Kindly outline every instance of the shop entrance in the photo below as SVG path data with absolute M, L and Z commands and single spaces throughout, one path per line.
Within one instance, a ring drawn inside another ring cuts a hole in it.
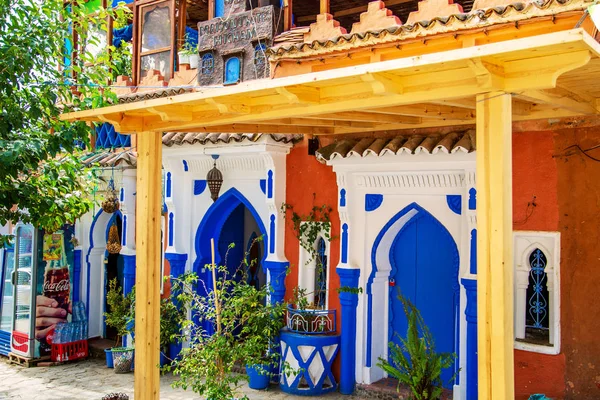
M 118 283 L 119 287 L 123 288 L 124 276 L 124 259 L 120 253 L 110 253 L 107 248 L 105 252 L 104 263 L 104 274 L 105 278 L 104 283 L 104 307 L 105 312 L 110 312 L 110 307 L 107 301 L 107 294 L 109 290 L 111 281 L 116 278 Z M 107 244 L 111 242 L 110 233 L 111 227 L 115 226 L 118 233 L 118 237 L 119 243 L 122 243 L 122 216 L 120 212 L 116 212 L 111 218 L 107 224 L 106 237 Z M 104 337 L 116 341 L 118 335 L 116 329 L 106 325 L 105 319 L 103 317 L 104 325 Z
M 194 264 L 194 268 L 203 283 L 198 285 L 199 295 L 206 295 L 208 291 L 212 290 L 212 276 L 210 270 L 205 266 L 211 263 L 211 252 L 210 245 L 211 239 L 215 238 L 215 261 L 217 265 L 226 266 L 228 278 L 239 280 L 243 279 L 256 287 L 261 287 L 267 283 L 266 274 L 263 267 L 263 262 L 266 257 L 265 250 L 268 239 L 260 217 L 250 202 L 237 189 L 233 188 L 222 195 L 209 209 L 202 220 L 196 234 L 196 250 L 197 258 Z M 206 325 L 205 329 L 212 333 L 212 327 Z

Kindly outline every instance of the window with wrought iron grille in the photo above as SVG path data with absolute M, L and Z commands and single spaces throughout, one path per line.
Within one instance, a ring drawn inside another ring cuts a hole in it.
M 307 296 L 307 301 L 316 309 L 328 309 L 329 269 L 330 265 L 329 258 L 330 244 L 326 231 L 323 230 L 318 236 L 313 246 L 314 251 L 310 252 L 300 244 L 299 267 L 299 275 L 298 277 L 299 287 L 306 290 Z
M 214 69 L 214 57 L 212 53 L 207 53 L 202 56 L 201 67 L 201 73 L 204 75 L 210 75 L 213 73 Z
M 558 354 L 560 350 L 560 276 L 559 272 L 560 256 L 560 234 L 556 232 L 528 232 L 523 231 L 514 233 L 515 300 L 514 304 L 515 348 L 524 350 L 550 354 Z

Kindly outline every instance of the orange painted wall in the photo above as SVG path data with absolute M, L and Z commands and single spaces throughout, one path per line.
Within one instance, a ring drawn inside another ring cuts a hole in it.
M 534 393 L 543 393 L 554 399 L 600 399 L 600 342 L 597 338 L 597 327 L 600 320 L 600 307 L 595 303 L 600 285 L 600 275 L 597 271 L 599 265 L 600 231 L 600 163 L 589 159 L 576 152 L 564 156 L 566 148 L 574 144 L 587 148 L 600 143 L 600 131 L 596 128 L 568 128 L 560 126 L 554 130 L 540 123 L 515 126 L 513 137 L 513 224 L 514 230 L 560 231 L 561 238 L 561 354 L 547 355 L 523 351 L 515 351 L 515 399 L 524 400 Z M 338 191 L 335 175 L 331 167 L 318 163 L 314 157 L 307 155 L 307 143 L 295 145 L 287 159 L 287 199 L 298 213 L 307 214 L 313 205 L 332 205 L 332 234 L 339 237 L 339 217 L 337 211 Z M 286 299 L 291 299 L 292 289 L 297 285 L 299 244 L 289 223 L 285 237 L 286 255 L 291 264 L 291 271 L 286 280 L 288 291 Z M 330 279 L 330 308 L 340 309 L 337 291 L 339 280 L 334 269 L 339 260 L 339 238 L 331 244 Z M 600 148 L 593 155 L 600 159 Z M 531 203 L 534 195 L 535 208 Z
M 329 309 L 336 309 L 338 333 L 341 325 L 340 315 L 341 311 L 337 289 L 341 286 L 335 268 L 339 261 L 339 245 L 340 225 L 337 207 L 338 198 L 336 176 L 331 167 L 318 162 L 315 157 L 308 155 L 307 139 L 305 141 L 294 146 L 287 158 L 287 171 L 286 198 L 288 203 L 293 206 L 294 211 L 301 215 L 309 214 L 313 206 L 330 205 L 333 210 L 330 215 L 332 222 L 332 240 L 330 245 L 329 276 Z M 286 279 L 286 300 L 291 302 L 293 288 L 298 285 L 298 277 L 299 259 L 299 242 L 295 235 L 291 222 L 286 220 L 285 243 L 285 251 L 286 257 L 290 263 L 290 272 Z M 334 374 L 339 378 L 339 356 L 334 364 Z
M 518 132 L 513 134 L 513 230 L 523 230 L 558 231 L 558 215 L 557 170 L 556 161 L 552 156 L 554 152 L 554 140 L 552 131 Z M 514 354 L 515 360 L 515 397 L 519 400 L 525 400 L 533 393 L 543 393 L 554 399 L 560 399 L 564 397 L 565 385 L 565 354 L 553 355 L 545 355 L 537 353 L 516 350 Z M 536 207 L 532 205 L 534 195 Z

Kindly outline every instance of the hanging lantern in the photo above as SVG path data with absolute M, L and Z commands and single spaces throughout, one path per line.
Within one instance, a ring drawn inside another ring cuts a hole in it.
M 114 221 L 109 230 L 107 245 L 107 249 L 110 254 L 119 254 L 122 248 L 117 225 Z
M 214 203 L 218 199 L 220 190 L 223 182 L 223 176 L 220 170 L 217 169 L 216 164 L 216 160 L 219 156 L 213 156 L 214 160 L 214 165 L 212 169 L 208 172 L 206 180 Z
M 104 212 L 109 213 L 113 213 L 120 209 L 120 205 L 117 191 L 114 185 L 114 180 L 111 178 L 107 186 L 105 199 L 102 203 L 102 208 Z

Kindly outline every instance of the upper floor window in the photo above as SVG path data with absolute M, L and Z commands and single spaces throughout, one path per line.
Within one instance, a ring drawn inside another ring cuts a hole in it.
M 214 57 L 211 53 L 207 53 L 202 56 L 201 71 L 203 75 L 210 75 L 213 73 L 214 69 Z
M 239 56 L 232 56 L 226 60 L 225 64 L 224 79 L 224 83 L 225 85 L 238 83 L 241 79 L 241 64 Z
M 559 233 L 547 232 L 515 232 L 514 236 L 515 278 L 515 348 L 549 354 L 558 354 L 560 341 L 560 317 L 559 257 Z
M 136 75 L 133 80 L 137 83 L 146 76 L 150 70 L 157 70 L 166 82 L 171 78 L 174 69 L 175 21 L 175 16 L 176 8 L 173 0 L 159 0 L 142 3 L 136 6 L 136 20 L 141 22 L 135 26 L 135 37 L 139 39 L 135 59 L 135 69 Z
M 264 68 L 264 67 L 266 63 L 266 46 L 264 43 L 260 43 L 255 46 L 254 59 L 254 65 L 258 68 Z

